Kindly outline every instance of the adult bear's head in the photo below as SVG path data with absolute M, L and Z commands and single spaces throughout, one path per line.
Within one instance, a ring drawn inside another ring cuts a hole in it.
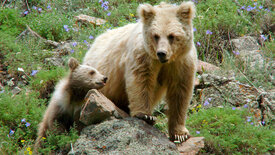
M 141 4 L 138 9 L 139 16 L 143 25 L 143 32 L 146 50 L 154 59 L 158 59 L 162 63 L 171 62 L 178 58 L 182 57 L 189 52 L 192 45 L 193 39 L 193 33 L 192 20 L 195 15 L 195 7 L 193 2 L 182 2 L 180 6 L 163 3 L 154 7 L 149 4 Z

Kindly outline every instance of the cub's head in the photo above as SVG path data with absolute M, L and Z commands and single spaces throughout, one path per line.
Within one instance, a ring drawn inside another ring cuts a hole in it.
M 106 85 L 107 79 L 107 77 L 103 75 L 98 71 L 94 68 L 90 66 L 84 65 L 80 65 L 78 61 L 74 58 L 70 58 L 68 62 L 68 65 L 70 69 L 69 81 L 72 86 L 75 87 L 85 89 L 99 89 Z
M 195 15 L 195 7 L 193 2 L 184 2 L 179 6 L 163 3 L 154 7 L 148 4 L 143 4 L 139 6 L 138 10 L 139 16 L 143 25 L 143 33 L 145 41 L 145 46 L 151 57 L 158 60 L 162 63 L 170 62 L 185 54 L 189 52 L 193 45 L 193 33 L 192 20 Z

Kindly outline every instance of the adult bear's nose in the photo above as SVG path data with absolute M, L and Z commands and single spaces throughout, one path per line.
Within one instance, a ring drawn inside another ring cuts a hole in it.
M 157 55 L 161 63 L 163 63 L 167 62 L 166 56 L 166 54 L 167 56 L 166 51 L 159 50 L 161 51 L 157 51 Z
M 104 77 L 103 82 L 106 83 L 108 79 L 107 77 Z

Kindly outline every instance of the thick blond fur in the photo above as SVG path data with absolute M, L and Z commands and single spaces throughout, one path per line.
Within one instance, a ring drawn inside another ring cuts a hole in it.
M 128 104 L 131 116 L 135 116 L 140 113 L 150 115 L 154 107 L 165 93 L 169 108 L 169 133 L 170 137 L 174 137 L 178 135 L 188 135 L 189 133 L 185 126 L 185 122 L 187 110 L 192 97 L 197 57 L 196 50 L 193 41 L 193 31 L 192 20 L 195 14 L 194 4 L 191 2 L 183 2 L 180 6 L 176 6 L 164 3 L 154 7 L 148 4 L 143 4 L 139 6 L 138 11 L 141 21 L 108 31 L 98 37 L 90 49 L 86 54 L 84 58 L 83 64 L 88 65 L 92 65 L 110 78 L 107 84 L 101 91 L 118 106 L 126 111 Z M 167 63 L 161 63 L 157 55 L 157 51 L 166 51 Z M 171 40 L 167 37 L 172 35 Z M 155 39 L 157 34 L 159 40 Z
M 72 126 L 74 122 L 78 122 L 81 107 L 84 102 L 85 96 L 90 89 L 99 89 L 104 86 L 106 81 L 106 77 L 101 74 L 95 69 L 93 67 L 84 65 L 79 65 L 77 59 L 71 58 L 68 63 L 70 70 L 69 75 L 62 79 L 56 86 L 48 107 L 44 115 L 41 123 L 39 124 L 38 135 L 36 142 L 36 148 L 40 146 L 41 138 L 46 136 L 46 132 L 49 130 L 57 129 L 58 132 L 63 132 L 67 130 Z

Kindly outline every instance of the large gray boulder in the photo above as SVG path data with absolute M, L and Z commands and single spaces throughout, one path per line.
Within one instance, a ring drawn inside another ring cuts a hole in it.
M 165 134 L 164 134 L 157 129 L 149 125 L 143 121 L 138 119 L 129 117 L 129 118 L 109 120 L 104 122 L 97 125 L 92 125 L 87 127 L 83 129 L 79 138 L 72 148 L 72 150 L 68 153 L 77 155 L 82 154 L 129 154 L 133 155 L 138 154 L 180 154 L 175 144 L 169 141 Z

